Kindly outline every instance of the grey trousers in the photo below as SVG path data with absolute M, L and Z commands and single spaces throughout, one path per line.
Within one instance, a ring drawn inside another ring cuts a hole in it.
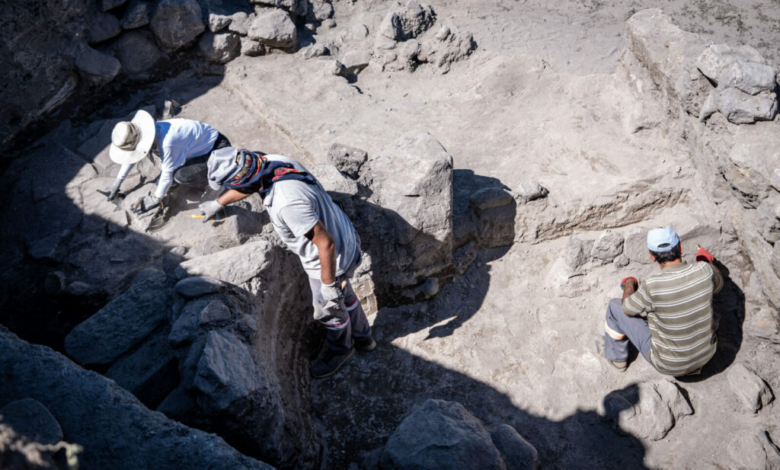
M 621 299 L 611 299 L 607 309 L 606 320 L 604 354 L 609 361 L 624 362 L 628 357 L 628 345 L 629 341 L 636 347 L 645 359 L 649 361 L 649 357 L 652 347 L 651 334 L 647 321 L 640 317 L 629 317 L 624 314 Z
M 188 160 L 174 172 L 173 178 L 176 183 L 188 186 L 204 187 L 208 185 L 207 173 L 208 169 L 207 163 L 211 153 L 215 150 L 227 147 L 231 145 L 230 141 L 223 134 L 219 133 L 218 137 L 210 151 L 205 154 Z
M 314 312 L 314 318 L 327 328 L 327 342 L 330 349 L 337 352 L 345 351 L 351 349 L 354 344 L 354 338 L 363 339 L 371 338 L 372 332 L 364 311 L 351 285 L 347 276 L 340 276 L 336 279 L 337 283 L 347 282 L 344 291 L 344 298 L 337 304 L 327 302 L 322 296 L 321 291 L 322 281 L 315 279 L 309 278 L 310 285 L 312 292 Z

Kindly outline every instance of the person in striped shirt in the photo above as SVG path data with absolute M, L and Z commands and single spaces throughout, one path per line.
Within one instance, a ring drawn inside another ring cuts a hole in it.
M 651 259 L 660 265 L 661 271 L 640 283 L 633 276 L 623 279 L 623 299 L 613 299 L 609 304 L 606 317 L 604 355 L 620 372 L 627 369 L 628 341 L 632 343 L 652 366 L 662 374 L 674 376 L 681 376 L 699 373 L 702 368 L 715 354 L 717 347 L 716 331 L 717 327 L 713 312 L 713 296 L 723 288 L 723 277 L 713 262 L 713 256 L 705 248 L 699 248 L 694 265 L 682 261 L 682 246 L 678 236 L 671 227 L 648 231 L 647 244 Z

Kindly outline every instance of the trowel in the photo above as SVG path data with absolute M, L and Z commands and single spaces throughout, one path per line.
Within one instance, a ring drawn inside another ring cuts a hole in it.
M 107 191 L 97 189 L 96 191 L 100 194 L 106 197 L 109 202 L 113 202 L 116 206 L 114 212 L 122 209 L 122 203 L 125 197 L 118 194 L 112 200 L 110 197 L 110 193 Z

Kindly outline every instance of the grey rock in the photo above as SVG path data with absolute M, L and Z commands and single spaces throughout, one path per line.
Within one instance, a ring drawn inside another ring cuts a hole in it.
M 515 191 L 519 198 L 520 199 L 526 202 L 546 197 L 550 193 L 547 189 L 543 187 L 537 182 L 533 180 L 525 180 L 519 184 Z
M 748 61 L 763 65 L 765 65 L 766 61 L 757 50 L 750 46 L 745 45 L 735 46 L 731 46 L 726 44 L 708 45 L 696 61 L 697 68 L 706 76 L 720 86 L 719 80 L 722 74 L 727 67 L 737 61 Z
M 238 35 L 230 32 L 224 33 L 216 33 L 208 32 L 203 35 L 199 41 L 199 47 L 206 59 L 212 62 L 220 64 L 224 64 L 239 56 L 241 52 L 241 41 Z
M 102 85 L 107 83 L 114 79 L 121 71 L 121 65 L 119 61 L 112 56 L 88 47 L 84 47 L 77 56 L 76 61 L 76 65 L 82 77 L 88 82 L 95 85 Z
M 30 174 L 33 200 L 40 201 L 53 195 L 64 192 L 68 196 L 75 195 L 80 185 L 97 177 L 97 172 L 92 165 L 64 146 L 54 145 L 48 146 L 25 157 L 33 159 L 37 162 L 34 174 Z
M 490 435 L 479 421 L 459 403 L 429 399 L 422 406 L 406 417 L 389 438 L 382 454 L 380 466 L 384 470 L 417 470 L 446 468 L 452 470 L 470 470 L 474 469 L 489 470 L 502 470 L 506 467 L 501 455 L 493 444 Z
M 181 263 L 176 271 L 177 277 L 181 279 L 188 276 L 208 276 L 235 285 L 239 285 L 252 279 L 273 264 L 275 257 L 272 245 L 265 240 L 256 241 L 208 255 L 194 258 Z
M 454 252 L 453 257 L 453 263 L 459 275 L 463 275 L 475 260 L 478 253 L 474 242 L 469 241 Z
M 342 74 L 345 76 L 356 76 L 369 65 L 371 54 L 367 51 L 349 51 L 342 57 L 341 62 L 344 66 L 344 70 Z
M 615 258 L 613 262 L 616 267 L 621 268 L 629 265 L 630 264 L 630 260 L 628 256 L 624 253 Z
M 121 33 L 121 30 L 119 21 L 114 15 L 106 13 L 100 13 L 91 21 L 88 33 L 88 44 L 93 45 L 102 42 L 117 36 Z
M 773 245 L 780 241 L 780 194 L 773 194 L 761 202 L 757 208 L 757 213 L 761 218 L 762 229 L 761 234 L 765 241 Z
M 166 49 L 174 51 L 192 44 L 198 36 L 206 29 L 202 20 L 202 10 L 197 0 L 161 0 L 157 5 L 150 23 L 150 27 L 160 44 Z
M 55 444 L 63 439 L 63 433 L 59 424 L 46 407 L 39 402 L 31 398 L 12 401 L 0 409 L 0 423 L 11 427 L 17 435 L 22 436 L 29 440 L 43 444 Z
M 775 243 L 770 259 L 771 265 L 773 270 L 778 277 L 780 277 L 780 243 Z
M 637 59 L 646 66 L 652 79 L 661 90 L 677 101 L 690 115 L 700 116 L 701 105 L 713 87 L 707 79 L 697 69 L 697 61 L 706 45 L 706 41 L 696 34 L 684 31 L 677 27 L 669 15 L 656 7 L 637 12 L 628 20 L 626 30 L 628 47 Z
M 494 444 L 506 461 L 507 466 L 507 470 L 536 470 L 539 466 L 539 462 L 538 453 L 535 447 L 529 443 L 512 427 L 506 424 L 502 424 L 491 432 L 491 437 Z
M 733 87 L 751 95 L 755 95 L 762 92 L 773 92 L 777 86 L 777 71 L 772 67 L 767 65 L 739 60 L 732 63 L 723 70 L 718 81 L 718 87 Z
M 591 252 L 595 243 L 594 240 L 582 240 L 572 235 L 568 238 L 566 252 L 566 262 L 571 268 L 575 269 L 587 263 L 591 257 Z
M 224 303 L 218 300 L 212 300 L 200 311 L 199 318 L 199 325 L 207 325 L 213 323 L 230 320 L 231 316 L 231 312 L 228 306 Z
M 313 44 L 313 45 L 306 47 L 302 52 L 303 57 L 306 59 L 310 59 L 327 55 L 329 55 L 330 51 L 325 45 L 319 44 Z
M 216 410 L 224 410 L 232 403 L 252 393 L 258 387 L 258 383 L 254 376 L 254 363 L 247 347 L 234 335 L 226 331 L 215 330 L 208 333 L 203 351 L 199 360 L 194 386 L 207 397 L 203 402 L 210 408 Z
M 281 10 L 273 10 L 259 15 L 250 23 L 247 34 L 250 38 L 259 41 L 268 46 L 283 49 L 290 49 L 295 47 L 297 36 L 297 31 L 295 25 L 290 18 L 289 14 Z
M 744 325 L 744 329 L 747 334 L 756 337 L 771 340 L 776 340 L 780 339 L 778 334 L 780 325 L 773 311 L 769 308 L 764 307 L 755 310 L 747 314 Z M 780 244 L 775 244 L 776 251 L 780 251 L 777 248 Z
M 151 408 L 157 406 L 178 384 L 179 379 L 178 368 L 178 362 L 169 345 L 164 330 L 152 336 L 137 350 L 130 355 L 119 360 L 106 372 L 105 376 L 114 380 L 117 384 L 134 394 L 142 403 Z
M 65 288 L 67 280 L 66 274 L 61 271 L 54 271 L 47 274 L 44 280 L 44 290 L 47 294 L 51 295 L 55 295 L 59 294 L 63 292 Z
M 442 25 L 441 27 L 434 36 L 437 40 L 442 41 L 446 40 L 449 36 L 451 32 L 450 28 L 446 25 Z
M 169 305 L 169 293 L 165 283 L 165 276 L 161 271 L 147 269 L 140 272 L 127 290 L 95 314 L 74 328 L 65 338 L 65 351 L 83 366 L 100 366 L 112 364 L 120 357 L 138 346 L 155 331 L 162 327 L 167 321 Z
M 117 42 L 117 56 L 125 72 L 130 75 L 141 73 L 150 69 L 156 65 L 164 56 L 150 37 L 142 32 L 138 31 L 131 31 L 123 34 Z
M 145 407 L 133 396 L 110 379 L 80 367 L 64 356 L 49 348 L 28 344 L 0 326 L 0 370 L 13 370 L 14 374 L 0 381 L 0 394 L 7 402 L 31 397 L 44 405 L 67 432 L 68 439 L 78 443 L 89 451 L 89 462 L 99 462 L 98 468 L 153 468 L 162 470 L 176 468 L 228 468 L 236 470 L 272 470 L 270 466 L 242 455 L 218 436 L 187 427 Z M 123 443 L 123 445 L 109 445 L 105 443 Z
M 762 378 L 749 369 L 743 364 L 737 363 L 728 370 L 727 377 L 732 390 L 742 404 L 745 410 L 755 414 L 774 399 L 772 391 Z
M 187 299 L 195 298 L 220 292 L 225 288 L 225 283 L 207 276 L 194 276 L 183 279 L 176 284 L 175 289 L 178 294 Z
M 371 195 L 353 219 L 356 226 L 362 227 L 361 236 L 364 246 L 376 246 L 365 250 L 369 252 L 382 253 L 382 257 L 373 260 L 374 280 L 380 289 L 406 288 L 416 284 L 418 279 L 427 279 L 452 268 L 453 234 L 452 156 L 427 132 L 410 132 L 394 142 L 391 146 L 365 163 L 361 171 L 359 182 L 371 190 Z M 409 174 L 404 178 L 398 179 L 398 168 L 416 168 L 415 172 Z
M 346 177 L 332 164 L 320 164 L 310 170 L 312 174 L 320 183 L 334 201 L 343 203 L 354 197 L 358 194 L 358 185 L 356 181 Z
M 762 470 L 769 469 L 774 470 L 780 468 L 780 450 L 773 444 L 766 431 L 762 430 L 758 431 L 754 430 L 742 430 L 734 434 L 727 446 L 728 454 L 734 464 L 734 468 L 738 468 L 748 470 Z
M 762 92 L 756 95 L 751 95 L 733 87 L 729 87 L 718 91 L 717 97 L 718 109 L 731 123 L 738 124 L 751 124 L 757 121 L 772 121 L 777 114 L 777 98 L 774 93 Z
M 693 408 L 683 394 L 679 385 L 672 381 L 667 379 L 663 379 L 655 382 L 656 389 L 669 408 L 676 421 L 680 420 L 682 418 L 693 414 Z
M 401 17 L 399 13 L 392 11 L 386 14 L 380 26 L 379 34 L 393 41 L 398 41 L 403 40 L 403 29 L 401 23 Z
M 264 55 L 266 52 L 266 48 L 261 42 L 253 40 L 247 37 L 241 37 L 241 45 L 240 50 L 242 55 L 244 55 L 252 57 Z
M 232 20 L 228 27 L 229 31 L 234 32 L 242 36 L 246 36 L 248 32 L 248 24 L 257 16 L 253 14 L 251 17 L 244 12 L 237 12 L 232 15 Z
M 441 73 L 445 73 L 449 71 L 452 63 L 462 60 L 470 56 L 476 48 L 476 44 L 471 33 L 462 33 L 452 32 L 446 39 L 442 41 L 434 39 L 423 42 L 420 46 L 419 51 L 416 55 L 416 59 L 420 62 L 433 64 L 437 66 Z
M 312 21 L 323 21 L 332 18 L 334 11 L 331 3 L 322 1 L 311 2 L 308 14 L 308 18 Z
M 102 0 L 101 3 L 101 8 L 103 12 L 105 12 L 122 5 L 126 3 L 127 0 Z
M 612 392 L 604 399 L 602 413 L 614 420 L 621 429 L 641 439 L 659 440 L 665 437 L 675 424 L 675 416 L 659 392 L 655 384 L 647 382 L 640 382 L 635 386 L 616 392 Z
M 72 230 L 66 230 L 56 233 L 30 243 L 28 247 L 28 253 L 35 259 L 43 259 L 57 262 L 61 262 L 67 254 L 69 244 L 73 237 L 74 233 Z
M 780 168 L 775 168 L 771 170 L 770 180 L 770 184 L 776 191 L 780 192 Z
M 331 29 L 336 28 L 337 24 L 335 20 L 331 18 L 331 19 L 324 20 L 322 23 L 322 26 L 327 29 Z
M 432 26 L 435 21 L 435 15 L 432 8 L 428 5 L 423 5 L 415 0 L 410 0 L 402 11 L 396 12 L 390 12 L 384 17 L 379 30 L 380 34 L 385 37 L 395 41 L 405 41 L 416 37 Z
M 361 167 L 366 161 L 368 157 L 367 153 L 363 150 L 338 143 L 335 143 L 329 148 L 327 157 L 329 162 L 334 165 L 341 172 L 354 179 L 358 178 Z
M 771 188 L 771 180 L 774 175 L 774 169 L 780 167 L 780 133 L 775 125 L 742 126 L 725 160 L 731 165 L 725 165 L 725 175 L 731 185 L 738 189 L 738 197 L 744 207 L 756 207 L 760 201 L 773 192 Z
M 204 299 L 189 302 L 185 305 L 180 314 L 171 327 L 170 333 L 168 336 L 168 342 L 175 348 L 179 348 L 194 341 L 197 336 L 201 312 L 209 302 Z
M 618 255 L 622 254 L 625 240 L 623 236 L 619 233 L 611 230 L 607 230 L 596 240 L 591 251 L 591 257 L 602 264 L 607 264 L 612 262 Z
M 140 0 L 132 0 L 128 6 L 120 22 L 121 29 L 129 30 L 136 29 L 148 25 L 150 21 L 150 8 L 148 3 Z
M 216 33 L 226 28 L 231 24 L 233 20 L 233 16 L 213 11 L 208 11 L 208 28 L 212 33 Z
M 509 193 L 501 188 L 496 187 L 480 189 L 470 196 L 469 201 L 471 206 L 480 211 L 482 211 L 513 203 L 513 198 Z

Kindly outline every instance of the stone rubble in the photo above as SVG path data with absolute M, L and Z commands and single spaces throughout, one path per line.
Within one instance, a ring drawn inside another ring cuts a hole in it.
M 774 396 L 771 390 L 765 382 L 765 381 L 743 364 L 736 364 L 731 367 L 727 373 L 727 378 L 732 390 L 742 405 L 745 410 L 751 413 L 757 413 L 774 400 Z

